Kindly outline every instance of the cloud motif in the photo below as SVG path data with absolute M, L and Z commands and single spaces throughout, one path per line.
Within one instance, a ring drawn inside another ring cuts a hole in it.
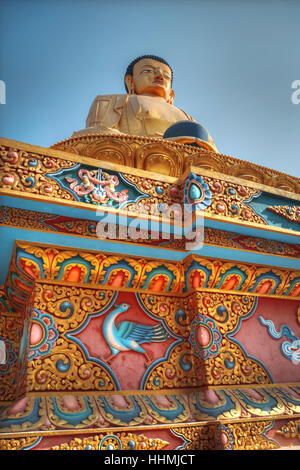
M 259 320 L 262 325 L 267 326 L 269 335 L 275 339 L 280 339 L 285 336 L 291 341 L 283 341 L 280 346 L 282 354 L 295 365 L 300 364 L 300 339 L 296 337 L 289 327 L 286 325 L 282 325 L 280 331 L 278 332 L 275 327 L 273 321 L 264 319 L 262 316 L 258 316 Z

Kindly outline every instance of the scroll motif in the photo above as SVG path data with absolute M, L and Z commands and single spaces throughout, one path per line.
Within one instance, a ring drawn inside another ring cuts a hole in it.
M 280 216 L 286 219 L 290 222 L 296 223 L 300 223 L 300 207 L 298 206 L 276 205 L 278 206 L 275 206 L 267 207 L 267 209 L 275 214 Z

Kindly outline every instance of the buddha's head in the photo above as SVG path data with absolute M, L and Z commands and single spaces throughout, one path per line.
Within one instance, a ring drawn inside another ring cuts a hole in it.
M 131 62 L 127 68 L 124 80 L 125 86 L 127 93 L 132 94 L 143 95 L 163 98 L 167 103 L 172 104 L 175 96 L 172 86 L 173 73 L 171 68 L 165 60 L 159 57 L 151 55 L 145 55 L 139 57 Z

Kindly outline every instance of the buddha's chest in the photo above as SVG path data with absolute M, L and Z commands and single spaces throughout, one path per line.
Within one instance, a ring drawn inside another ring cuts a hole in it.
M 186 114 L 182 111 L 174 106 L 167 104 L 163 99 L 145 96 L 135 96 L 131 97 L 136 101 L 134 104 L 137 110 L 138 107 L 138 113 L 142 118 L 147 119 L 157 119 L 163 121 L 172 122 L 176 122 L 182 120 L 186 120 L 187 118 Z

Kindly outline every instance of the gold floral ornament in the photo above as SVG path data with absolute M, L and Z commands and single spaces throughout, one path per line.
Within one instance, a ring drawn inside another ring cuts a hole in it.
M 300 441 L 300 420 L 298 419 L 299 420 L 289 421 L 283 425 L 280 430 L 276 431 L 276 433 L 281 435 L 286 438 L 298 438 Z
M 51 355 L 28 362 L 27 377 L 27 391 L 44 391 L 49 390 L 60 391 L 83 390 L 96 390 L 100 391 L 104 390 L 111 391 L 116 389 L 115 382 L 107 370 L 101 365 L 96 363 L 91 360 L 87 360 L 81 348 L 75 343 L 62 337 L 57 340 L 55 347 L 51 350 Z
M 203 385 L 205 382 L 205 371 L 203 367 L 195 368 L 195 359 L 192 353 L 189 343 L 186 340 L 186 342 L 175 345 L 170 352 L 169 356 L 166 360 L 161 362 L 154 366 L 146 376 L 143 387 L 144 390 L 157 390 L 177 388 L 193 387 Z
M 162 449 L 168 445 L 168 442 L 157 438 L 149 438 L 141 434 L 139 435 L 131 433 L 121 432 L 113 434 L 102 434 L 82 439 L 76 438 L 70 441 L 70 443 L 65 443 L 52 447 L 52 450 L 158 450 Z
M 272 425 L 272 420 L 267 421 L 260 421 L 237 423 L 232 423 L 225 425 L 217 425 L 215 423 L 198 426 L 179 427 L 171 429 L 173 433 L 181 437 L 185 440 L 184 450 L 260 450 L 275 449 L 280 446 L 274 441 L 266 436 L 266 433 Z
M 101 311 L 111 302 L 114 292 L 110 290 L 99 289 L 95 286 L 94 288 L 88 288 L 66 285 L 38 282 L 35 285 L 35 307 L 40 310 L 46 310 L 54 317 L 58 330 L 63 333 L 69 330 L 75 329 L 87 319 L 88 315 Z
M 197 294 L 193 293 L 187 297 L 179 298 L 172 296 L 151 294 L 139 293 L 138 296 L 139 300 L 145 309 L 154 316 L 161 319 L 163 318 L 169 329 L 176 335 L 187 338 L 189 335 L 189 326 L 191 321 L 194 316 L 194 310 L 196 303 L 194 298 Z
M 240 346 L 224 337 L 221 346 L 219 350 L 218 355 L 209 357 L 205 363 L 205 377 L 206 383 L 216 385 L 223 385 L 258 384 L 263 384 L 271 382 L 269 375 L 261 364 L 254 359 L 248 358 Z
M 144 380 L 144 390 L 150 390 L 177 387 L 191 387 L 205 384 L 224 385 L 231 385 L 261 383 L 270 383 L 270 378 L 267 372 L 259 362 L 247 356 L 241 347 L 226 336 L 235 330 L 241 318 L 249 316 L 254 310 L 256 303 L 256 296 L 236 295 L 205 291 L 203 292 L 196 292 L 185 299 L 185 303 L 175 310 L 175 303 L 160 296 L 140 296 L 144 304 L 152 313 L 158 315 L 160 306 L 165 306 L 165 320 L 171 330 L 180 334 L 181 341 L 171 349 L 167 358 L 156 365 L 149 371 Z
M 215 424 L 211 425 L 193 426 L 180 427 L 172 428 L 171 431 L 176 435 L 184 439 L 185 443 L 183 447 L 184 450 L 212 450 L 216 449 L 216 442 L 215 440 L 216 428 Z
M 38 282 L 35 286 L 35 308 L 44 310 L 53 317 L 59 336 L 48 355 L 34 358 L 28 362 L 27 375 L 27 391 L 44 391 L 49 389 L 58 391 L 83 390 L 115 390 L 115 385 L 114 381 L 106 369 L 99 364 L 87 359 L 83 351 L 77 344 L 66 337 L 66 333 L 70 333 L 84 323 L 89 316 L 99 312 L 108 306 L 113 297 L 114 292 L 107 290 L 101 290 L 96 287 L 92 288 L 77 287 L 68 285 Z
M 232 332 L 236 327 L 241 318 L 247 316 L 254 308 L 256 301 L 256 297 L 248 295 L 237 295 L 214 292 L 197 292 L 197 300 L 199 303 L 199 307 L 202 313 L 212 318 L 215 322 L 220 332 L 223 334 Z
M 233 436 L 234 440 L 234 450 L 261 450 L 276 449 L 280 446 L 276 442 L 268 438 L 266 434 L 268 430 L 272 427 L 273 422 L 270 419 L 265 421 L 259 421 L 239 423 L 231 423 L 227 425 L 231 432 Z
M 29 192 L 36 195 L 40 195 L 45 197 L 52 196 L 72 200 L 72 196 L 68 192 L 61 188 L 59 184 L 50 179 L 45 176 L 48 171 L 55 171 L 60 168 L 71 166 L 73 162 L 69 160 L 54 158 L 50 156 L 18 148 L 9 148 L 0 146 L 2 166 L 2 179 L 1 183 L 3 188 L 16 191 Z M 32 146 L 27 147 L 32 148 Z
M 35 445 L 34 444 L 40 440 L 40 436 L 27 436 L 25 437 L 20 438 L 4 439 L 0 439 L 0 450 L 23 450 L 31 447 Z
M 286 219 L 291 222 L 298 223 L 300 223 L 300 206 L 291 206 L 283 205 L 285 206 L 278 205 L 276 206 L 271 206 L 267 208 L 267 209 L 275 214 L 280 216 Z

